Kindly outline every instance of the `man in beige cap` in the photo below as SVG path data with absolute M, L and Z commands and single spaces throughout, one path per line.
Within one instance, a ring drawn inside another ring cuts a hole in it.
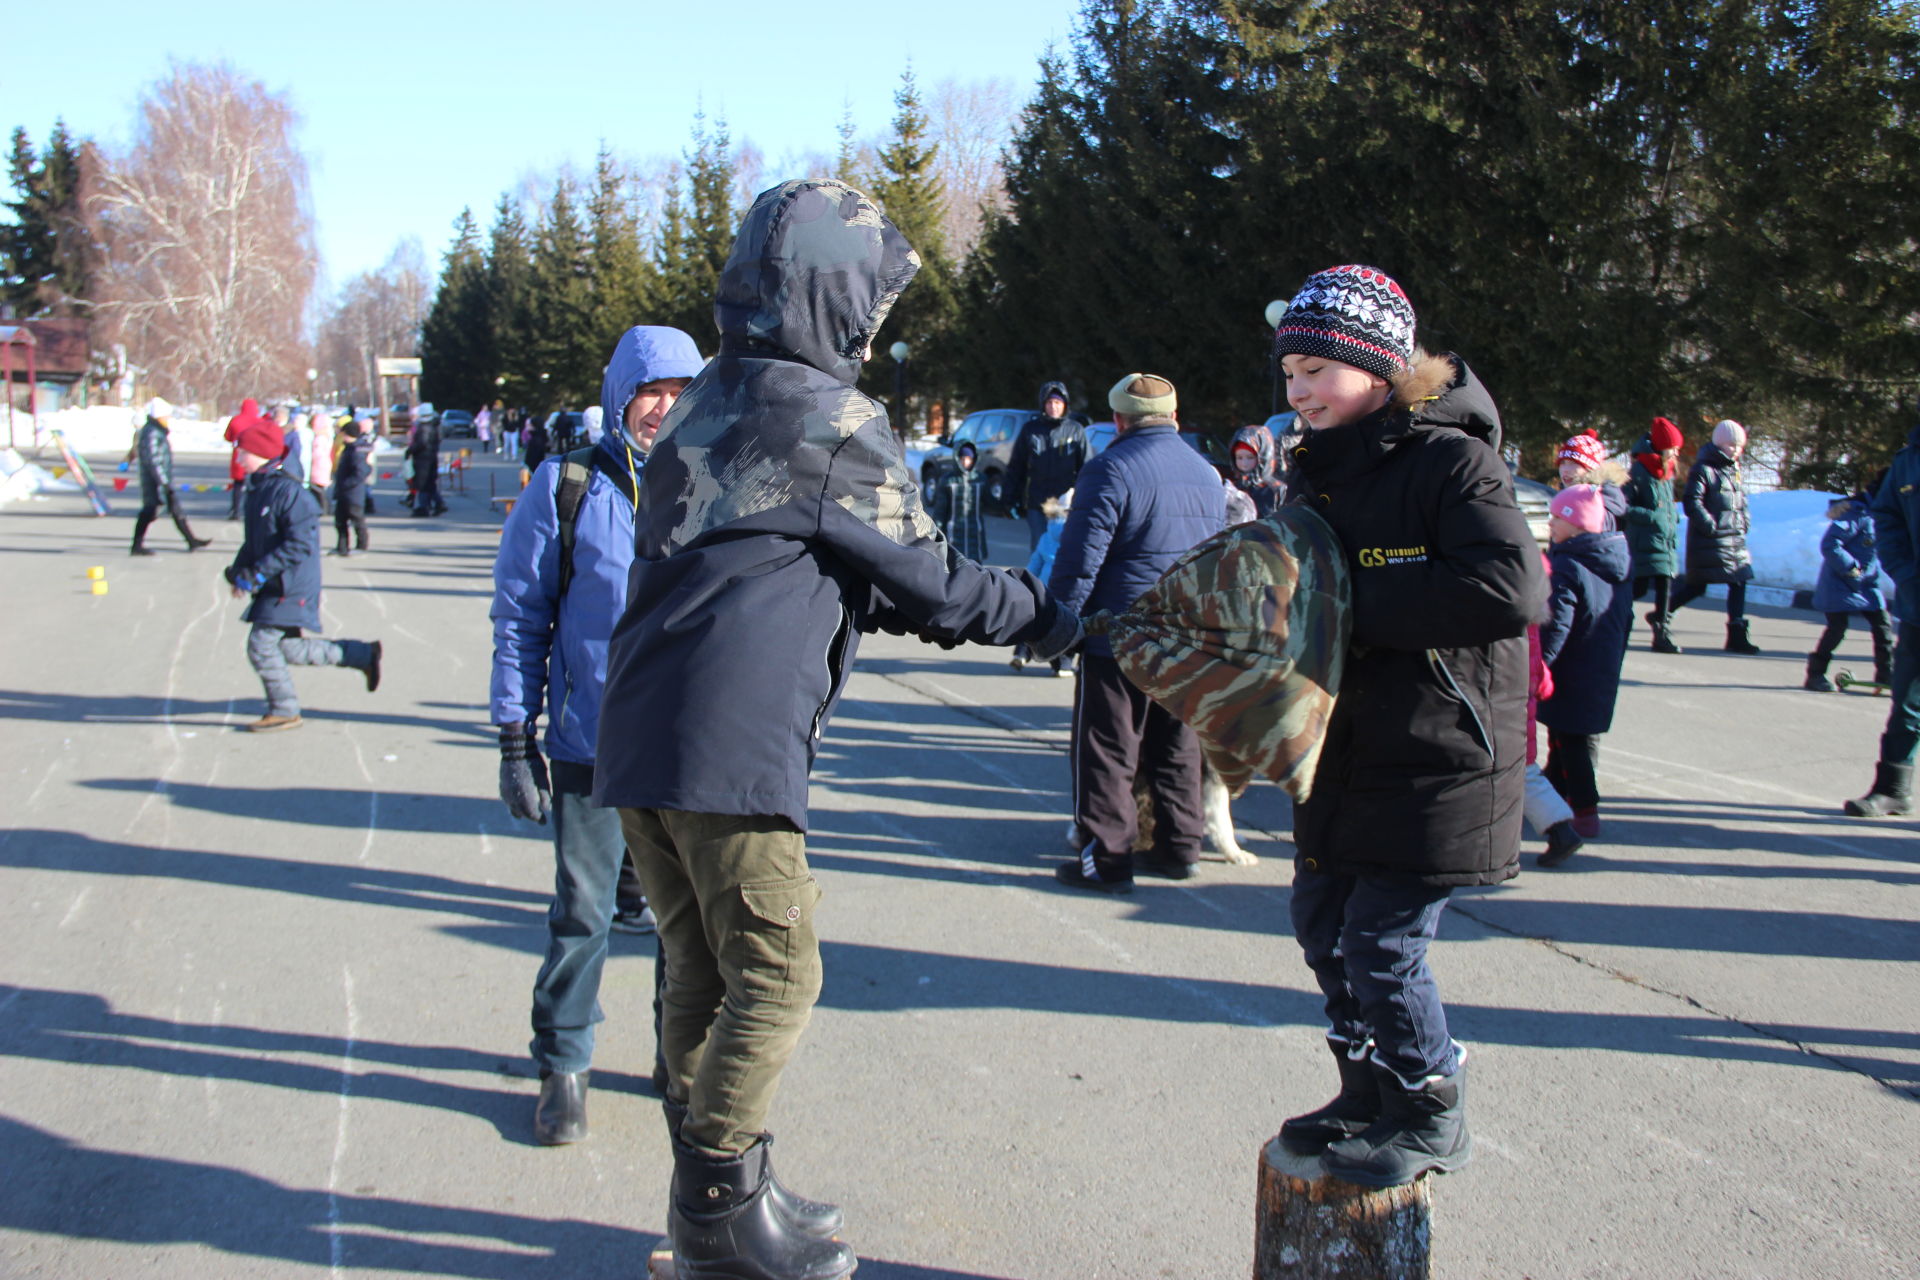
M 1226 498 L 1217 472 L 1178 435 L 1176 388 L 1157 374 L 1128 374 L 1107 394 L 1118 432 L 1115 442 L 1082 468 L 1047 590 L 1063 607 L 1084 615 L 1101 610 L 1123 611 L 1184 552 L 1224 526 Z M 1139 825 L 1132 789 L 1136 771 L 1152 783 L 1155 846 L 1140 856 L 1141 870 L 1185 880 L 1198 860 L 1203 830 L 1200 750 L 1193 732 L 1124 679 L 1105 636 L 1088 637 L 1076 682 L 1072 760 L 1074 821 L 1086 842 L 1078 859 L 1062 864 L 1056 876 L 1065 885 L 1114 893 L 1132 891 L 1135 859 L 1130 851 Z

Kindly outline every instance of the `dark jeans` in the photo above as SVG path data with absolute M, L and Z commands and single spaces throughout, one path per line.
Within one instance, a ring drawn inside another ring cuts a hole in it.
M 1097 843 L 1096 856 L 1128 859 L 1138 830 L 1138 808 L 1133 791 L 1136 774 L 1151 785 L 1154 822 L 1154 854 L 1192 864 L 1198 861 L 1204 826 L 1201 798 L 1201 753 L 1195 732 L 1126 681 L 1113 657 L 1084 654 L 1077 675 L 1071 756 L 1074 819 L 1085 837 Z
M 334 513 L 337 536 L 337 550 L 346 551 L 349 546 L 349 527 L 352 531 L 354 549 L 363 551 L 369 549 L 368 530 L 363 497 L 352 497 L 336 494 L 334 504 Z
M 1746 583 L 1732 583 L 1727 585 L 1727 616 L 1730 623 L 1744 620 L 1745 612 Z M 1696 581 L 1690 578 L 1672 598 L 1669 611 L 1673 612 L 1704 595 L 1708 584 Z
M 1898 642 L 1894 653 L 1891 690 L 1893 704 L 1881 742 L 1880 760 L 1887 763 L 1912 765 L 1915 759 L 1916 744 L 1920 742 L 1920 624 L 1903 620 L 1898 627 Z
M 1036 549 L 1041 538 L 1044 534 L 1048 523 L 1048 517 L 1038 505 L 1024 508 L 1024 518 L 1028 527 L 1030 543 L 1029 549 L 1030 553 Z
M 1309 871 L 1296 867 L 1291 900 L 1292 929 L 1323 992 L 1331 1035 L 1355 1046 L 1374 1041 L 1373 1057 L 1410 1084 L 1432 1074 L 1451 1074 L 1458 1059 L 1426 954 L 1451 890 L 1406 877 L 1348 876 Z
M 1600 735 L 1564 733 L 1548 729 L 1549 755 L 1543 771 L 1548 780 L 1575 811 L 1597 808 L 1599 799 L 1597 789 L 1597 763 Z
M 605 1018 L 597 999 L 608 950 L 611 920 L 616 908 L 637 908 L 633 900 L 639 893 L 617 810 L 596 808 L 589 803 L 593 766 L 553 759 L 550 764 L 556 893 L 548 912 L 548 949 L 533 989 L 531 1053 L 539 1066 L 558 1073 L 587 1070 L 594 1046 L 594 1025 Z
M 1842 642 L 1849 627 L 1849 619 L 1857 613 L 1867 621 L 1872 634 L 1874 660 L 1877 672 L 1884 672 L 1890 663 L 1894 640 L 1892 626 L 1886 611 L 1882 609 L 1826 613 L 1827 625 L 1817 642 L 1809 663 L 1823 672 Z

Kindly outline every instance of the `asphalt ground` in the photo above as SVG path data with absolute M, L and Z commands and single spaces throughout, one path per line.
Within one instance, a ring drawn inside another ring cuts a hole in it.
M 0 743 L 0 1275 L 48 1277 L 639 1277 L 663 1227 L 670 1154 L 649 1084 L 652 940 L 615 936 L 586 1143 L 556 1150 L 533 1145 L 526 1018 L 552 873 L 547 832 L 509 818 L 498 799 L 486 704 L 490 568 L 508 470 L 484 461 L 443 520 L 405 520 L 385 482 L 370 555 L 326 563 L 328 634 L 386 642 L 386 676 L 378 694 L 345 670 L 295 669 L 308 723 L 273 737 L 237 732 L 261 707 L 238 613 L 218 574 L 239 536 L 222 514 L 223 460 L 182 459 L 189 511 L 217 546 L 189 556 L 164 523 L 149 538 L 159 557 L 129 560 L 130 494 L 99 520 L 74 495 L 0 509 Z M 1456 1035 L 1469 1044 L 1474 1163 L 1435 1187 L 1435 1272 L 1444 1277 L 1910 1277 L 1920 1273 L 1920 894 L 1915 823 L 1847 820 L 1838 802 L 1865 791 L 1886 699 L 1798 690 L 1816 616 L 1756 610 L 1757 659 L 1722 654 L 1720 606 L 1701 603 L 1679 615 L 1680 657 L 1630 652 L 1619 720 L 1602 747 L 1605 835 L 1558 871 L 1526 870 L 1507 887 L 1457 894 L 1433 955 Z M 1334 1087 L 1314 990 L 1288 931 L 1288 805 L 1268 786 L 1235 805 L 1242 842 L 1261 859 L 1115 899 L 1061 890 L 1070 681 L 1008 670 L 1004 652 L 870 637 L 815 774 L 811 857 L 822 883 L 826 988 L 773 1115 L 784 1180 L 844 1205 L 863 1280 L 1012 1280 L 1245 1276 L 1251 1264 L 1256 1157 L 1283 1117 L 1320 1104 Z M 1022 531 L 994 520 L 996 560 L 1024 557 Z M 1839 665 L 1867 666 L 1867 635 L 1854 633 Z M 86 567 L 104 566 L 109 592 L 90 595 Z

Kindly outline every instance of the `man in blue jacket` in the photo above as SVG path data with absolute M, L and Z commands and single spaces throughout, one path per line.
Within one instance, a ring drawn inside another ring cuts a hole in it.
M 676 1163 L 667 1223 L 682 1273 L 824 1280 L 851 1272 L 856 1255 L 832 1238 L 843 1221 L 839 1208 L 790 1195 L 772 1174 L 765 1123 L 780 1076 L 809 1018 L 823 981 L 814 917 L 821 894 L 805 855 L 808 774 L 865 630 L 994 644 L 1031 643 L 1043 659 L 1072 647 L 1081 628 L 1023 571 L 989 569 L 956 554 L 927 516 L 883 407 L 854 385 L 881 324 L 919 266 L 914 249 L 867 197 L 834 180 L 789 181 L 760 194 L 747 214 L 721 277 L 715 307 L 721 347 L 669 415 L 643 477 L 636 561 L 626 610 L 612 637 L 593 799 L 617 807 L 655 913 L 666 959 L 661 1036 L 668 1077 L 665 1111 Z
M 602 392 L 603 430 L 584 478 L 559 455 L 541 463 L 507 520 L 496 559 L 491 711 L 501 739 L 500 795 L 516 817 L 553 825 L 557 888 L 548 916 L 549 946 L 534 986 L 531 1051 L 543 1082 L 534 1117 L 535 1139 L 548 1146 L 579 1141 L 587 1132 L 585 1098 L 599 1007 L 597 998 L 627 852 L 617 812 L 590 804 L 610 633 L 626 605 L 634 545 L 635 500 L 644 463 L 662 419 L 703 363 L 691 337 L 678 329 L 638 325 L 621 336 L 605 369 Z M 546 741 L 550 772 L 535 745 L 536 721 L 550 703 Z
M 310 489 L 282 468 L 285 445 L 280 427 L 261 419 L 242 430 L 235 442 L 245 483 L 243 494 L 244 540 L 225 574 L 235 598 L 253 597 L 242 619 L 252 623 L 247 654 L 263 685 L 268 703 L 265 715 L 243 727 L 257 733 L 293 729 L 302 725 L 300 706 L 288 665 L 344 666 L 363 672 L 369 693 L 378 688 L 381 672 L 382 642 L 332 641 L 303 632 L 320 629 L 321 565 L 318 556 L 320 505 Z
M 1113 386 L 1108 397 L 1118 432 L 1115 442 L 1083 468 L 1049 581 L 1050 594 L 1079 614 L 1124 610 L 1182 554 L 1224 527 L 1225 496 L 1219 475 L 1177 432 L 1177 391 L 1167 379 L 1149 374 L 1129 374 Z M 1060 865 L 1056 877 L 1065 885 L 1114 893 L 1132 892 L 1134 870 L 1131 849 L 1139 826 L 1132 785 L 1137 772 L 1151 782 L 1154 810 L 1154 848 L 1141 857 L 1143 869 L 1174 879 L 1187 879 L 1198 859 L 1203 831 L 1200 748 L 1192 730 L 1124 680 L 1105 635 L 1089 638 L 1077 677 L 1071 760 L 1074 820 L 1086 842 L 1078 859 Z
M 1891 707 L 1881 742 L 1873 787 L 1866 796 L 1845 802 L 1845 812 L 1856 817 L 1904 816 L 1913 812 L 1912 781 L 1917 746 L 1920 742 L 1920 427 L 1914 428 L 1872 497 L 1871 510 L 1878 556 L 1896 588 L 1893 611 L 1899 622 L 1892 666 Z

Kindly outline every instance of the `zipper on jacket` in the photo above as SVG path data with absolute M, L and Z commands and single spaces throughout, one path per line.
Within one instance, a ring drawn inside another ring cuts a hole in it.
M 813 716 L 810 732 L 810 741 L 818 741 L 821 736 L 822 721 L 839 682 L 838 659 L 844 655 L 844 644 L 850 625 L 850 615 L 843 604 L 840 608 L 840 620 L 825 655 L 825 665 L 827 677 L 827 690 Z
M 1494 765 L 1498 763 L 1489 732 L 1476 707 L 1468 697 L 1437 652 L 1430 649 L 1427 653 L 1431 664 L 1455 695 L 1467 709 L 1477 731 L 1479 740 Z

